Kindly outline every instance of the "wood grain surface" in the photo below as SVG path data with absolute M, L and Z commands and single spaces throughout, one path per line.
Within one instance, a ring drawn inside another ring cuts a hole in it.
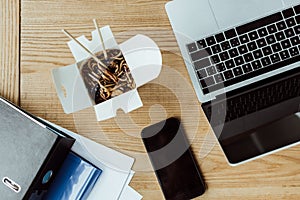
M 0 47 L 1 51 L 0 56 L 0 95 L 18 104 L 19 102 L 19 15 L 19 0 L 1 0 L 0 3 Z
M 207 191 L 200 199 L 300 199 L 300 147 L 298 146 L 265 157 L 237 167 L 232 167 L 228 165 L 222 152 L 209 128 L 208 122 L 204 116 L 190 82 L 185 66 L 181 57 L 164 8 L 165 0 L 150 1 L 146 0 L 115 0 L 109 1 L 95 0 L 21 0 L 21 61 L 20 100 L 21 106 L 30 112 L 81 134 L 96 141 L 121 151 L 136 158 L 134 169 L 136 173 L 130 185 L 144 196 L 145 200 L 163 199 L 162 193 L 151 167 L 140 137 L 140 133 L 143 127 L 171 116 L 180 117 L 191 142 L 194 153 L 197 159 L 208 187 Z M 75 36 L 87 35 L 90 39 L 90 33 L 93 29 L 92 18 L 97 18 L 99 25 L 110 25 L 119 44 L 137 33 L 148 35 L 154 39 L 160 47 L 163 55 L 163 69 L 161 74 L 156 80 L 138 89 L 144 105 L 142 108 L 125 115 L 121 110 L 117 117 L 103 122 L 96 122 L 93 110 L 89 109 L 70 115 L 64 113 L 55 91 L 51 76 L 52 69 L 72 64 L 74 60 L 66 43 L 68 39 L 61 33 L 60 29 L 65 28 Z M 2 91 L 12 92 L 11 84 L 18 84 L 16 80 L 12 80 L 0 87 Z M 15 43 L 10 41 L 11 48 L 16 52 Z M 2 48 L 6 39 L 2 36 L 1 42 Z M 17 69 L 7 68 L 4 72 L 11 71 Z M 5 12 L 11 12 L 4 8 L 0 8 Z M 9 97 L 15 97 L 13 92 Z M 13 9 L 9 5 L 7 9 Z

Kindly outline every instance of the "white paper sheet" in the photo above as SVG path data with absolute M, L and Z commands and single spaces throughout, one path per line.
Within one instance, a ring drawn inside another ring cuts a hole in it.
M 71 150 L 91 163 L 102 170 L 102 174 L 97 182 L 94 187 L 87 200 L 119 200 L 122 196 L 122 200 L 131 200 L 140 199 L 141 196 L 138 193 L 128 186 L 135 172 L 131 170 L 134 160 L 134 159 L 121 153 L 97 143 L 61 127 L 51 123 L 50 124 L 72 137 L 76 139 L 76 141 L 73 146 Z
M 128 185 L 122 193 L 119 199 L 120 200 L 141 200 L 142 198 L 142 196 L 129 186 Z

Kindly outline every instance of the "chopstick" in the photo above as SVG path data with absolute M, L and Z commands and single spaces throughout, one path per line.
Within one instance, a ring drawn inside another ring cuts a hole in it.
M 100 42 L 103 48 L 103 53 L 106 60 L 107 60 L 107 52 L 106 51 L 104 42 L 103 37 L 100 30 L 99 29 L 96 19 L 93 19 L 94 25 L 98 33 L 99 39 L 100 37 Z
M 103 67 L 106 68 L 105 64 L 99 59 L 98 59 L 96 55 L 94 54 L 82 44 L 74 37 L 67 31 L 64 29 L 62 29 L 62 32 L 72 40 L 73 40 L 85 50 L 93 59 Z

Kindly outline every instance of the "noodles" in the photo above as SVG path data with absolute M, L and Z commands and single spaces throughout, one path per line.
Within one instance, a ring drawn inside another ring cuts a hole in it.
M 103 62 L 105 66 L 99 64 L 92 58 L 90 58 L 83 63 L 80 68 L 80 72 L 81 74 L 90 97 L 94 101 L 95 105 L 105 101 L 129 91 L 135 88 L 136 86 L 131 73 L 128 66 L 122 53 L 119 49 L 106 49 L 107 59 L 104 58 L 104 53 L 100 52 L 96 54 L 97 58 Z

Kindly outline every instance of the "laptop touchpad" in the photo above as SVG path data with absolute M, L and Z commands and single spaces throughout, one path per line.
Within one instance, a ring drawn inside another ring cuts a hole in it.
M 213 11 L 220 29 L 224 29 L 242 24 L 267 15 L 283 8 L 283 0 L 209 0 Z

